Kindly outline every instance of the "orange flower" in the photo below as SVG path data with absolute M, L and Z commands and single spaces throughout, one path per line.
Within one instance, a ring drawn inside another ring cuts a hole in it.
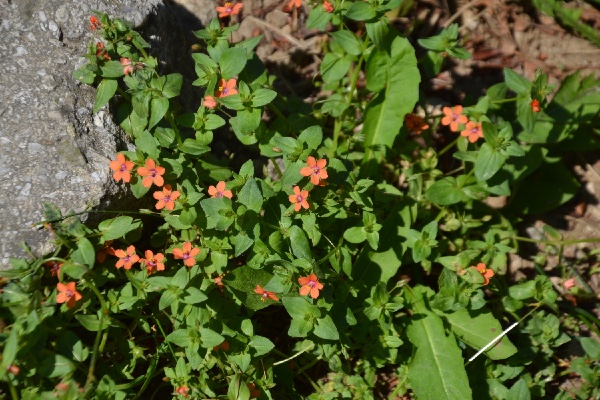
M 173 256 L 177 259 L 183 259 L 186 266 L 191 267 L 196 263 L 195 256 L 200 252 L 200 248 L 193 248 L 191 242 L 185 242 L 182 247 L 182 249 L 178 248 L 173 248 Z
M 331 13 L 334 11 L 334 7 L 330 1 L 325 0 L 323 4 L 323 8 L 327 13 Z
M 122 179 L 123 181 L 127 183 L 130 181 L 131 177 L 130 171 L 132 170 L 135 164 L 132 162 L 127 160 L 122 153 L 117 153 L 115 160 L 111 161 L 109 165 L 110 169 L 114 171 L 113 177 L 117 182 Z
M 181 194 L 177 191 L 172 191 L 171 185 L 167 184 L 163 186 L 162 192 L 158 191 L 154 192 L 153 196 L 158 202 L 155 207 L 159 210 L 165 208 L 170 211 L 174 210 L 175 202 L 174 202 Z
M 567 280 L 563 282 L 563 288 L 566 290 L 568 290 L 573 287 L 575 286 L 575 280 L 576 279 L 572 278 Z
M 323 284 L 318 281 L 318 279 L 314 273 L 313 273 L 306 277 L 302 277 L 298 278 L 298 283 L 302 286 L 299 291 L 300 295 L 305 296 L 309 294 L 314 299 L 318 298 L 319 294 L 319 290 L 323 289 Z
M 311 182 L 315 185 L 320 185 L 324 186 L 325 182 L 320 182 L 328 178 L 328 174 L 325 168 L 327 163 L 327 159 L 322 159 L 316 160 L 314 157 L 310 156 L 307 159 L 307 166 L 300 169 L 300 174 L 306 177 L 310 176 Z
M 425 130 L 429 128 L 429 124 L 425 124 L 424 120 L 420 117 L 414 114 L 406 114 L 404 118 L 405 123 L 408 130 L 416 134 L 420 134 Z
M 236 80 L 232 78 L 227 81 L 224 80 L 226 79 L 221 79 L 220 82 L 219 86 L 216 92 L 215 93 L 216 97 L 220 98 L 225 97 L 231 95 L 237 94 L 239 92 L 235 89 L 236 85 Z
M 296 212 L 300 211 L 300 208 L 308 209 L 309 205 L 306 199 L 309 195 L 308 191 L 304 190 L 300 191 L 300 189 L 297 185 L 293 188 L 294 194 L 289 195 L 289 201 L 294 205 L 294 209 Z
M 466 116 L 462 114 L 463 106 L 457 105 L 452 109 L 449 107 L 444 107 L 442 110 L 445 116 L 442 118 L 441 123 L 444 125 L 450 125 L 450 129 L 454 132 L 458 131 L 459 124 L 466 124 L 468 120 Z
M 216 7 L 216 11 L 219 13 L 218 17 L 221 18 L 227 17 L 233 15 L 237 15 L 243 7 L 243 4 L 239 3 L 235 4 L 234 6 L 232 2 L 225 2 L 224 6 L 220 7 Z
M 214 109 L 216 107 L 217 103 L 213 96 L 205 96 L 203 103 L 204 106 L 210 109 Z
M 494 276 L 494 271 L 488 268 L 485 267 L 487 266 L 483 263 L 478 263 L 477 266 L 470 266 L 476 270 L 483 276 L 484 280 L 483 284 L 484 286 L 489 284 L 489 280 Z
M 43 264 L 46 265 L 44 266 L 49 267 L 52 276 L 58 276 L 61 268 L 63 264 L 56 261 L 49 261 Z
M 140 260 L 140 258 L 135 252 L 135 247 L 131 244 L 126 251 L 121 249 L 115 250 L 115 254 L 119 259 L 115 265 L 118 269 L 122 267 L 128 271 L 132 266 L 132 265 Z
M 476 123 L 472 121 L 468 121 L 470 122 L 467 122 L 465 130 L 461 131 L 461 136 L 467 137 L 469 142 L 473 143 L 477 141 L 479 138 L 483 138 L 482 128 L 481 121 L 480 123 Z
M 103 263 L 105 260 L 107 255 L 115 256 L 115 251 L 112 247 L 111 245 L 113 241 L 109 240 L 104 243 L 103 247 L 98 253 L 96 258 L 98 263 Z
M 7 367 L 7 371 L 8 371 L 14 375 L 18 375 L 20 371 L 20 368 L 18 366 L 11 364 Z
M 164 180 L 162 176 L 165 172 L 165 168 L 156 165 L 154 160 L 148 159 L 145 163 L 145 167 L 140 167 L 136 170 L 138 174 L 143 177 L 142 184 L 143 187 L 150 187 L 153 183 L 159 187 L 163 186 Z
M 266 291 L 260 286 L 258 284 L 254 290 L 255 293 L 260 295 L 261 297 L 261 301 L 266 301 L 267 297 L 268 298 L 274 301 L 278 301 L 279 299 L 275 294 L 274 292 Z
M 226 197 L 230 199 L 232 198 L 232 194 L 231 190 L 225 190 L 226 188 L 226 183 L 223 181 L 219 181 L 221 182 L 218 182 L 216 187 L 211 185 L 210 187 L 209 185 L 208 191 L 209 195 L 214 198 L 219 198 Z
M 126 75 L 130 74 L 134 70 L 133 66 L 133 62 L 128 58 L 121 58 L 120 61 L 120 63 L 123 67 L 123 73 Z
M 90 16 L 89 18 L 90 24 L 90 30 L 97 30 L 102 24 L 98 19 L 98 18 L 94 16 Z
M 215 284 L 218 288 L 221 291 L 224 286 L 223 282 L 222 284 L 222 279 L 224 275 L 225 274 L 221 274 L 221 275 L 213 279 Z
M 260 395 L 260 390 L 256 389 L 255 384 L 253 383 L 248 383 L 247 386 L 250 391 L 250 399 L 254 398 L 258 398 Z
M 533 112 L 536 113 L 540 112 L 540 110 L 541 110 L 539 101 L 536 99 L 535 99 L 531 101 L 530 105 L 532 109 Z
M 187 386 L 183 385 L 181 386 L 180 386 L 176 389 L 175 394 L 182 395 L 182 396 L 187 398 L 188 396 L 189 389 Z
M 220 350 L 229 351 L 230 347 L 230 345 L 227 341 L 223 341 L 222 343 L 217 346 L 216 346 L 212 349 L 216 352 L 218 352 Z
M 111 58 L 106 51 L 104 44 L 101 42 L 97 42 L 96 47 L 96 57 L 100 58 L 100 59 L 104 58 L 106 60 L 110 60 Z
M 74 307 L 76 302 L 80 300 L 83 296 L 78 292 L 76 290 L 76 282 L 67 282 L 67 284 L 61 283 L 57 283 L 57 290 L 60 292 L 57 294 L 56 301 L 58 303 L 66 303 L 69 309 L 70 308 Z
M 144 263 L 150 275 L 156 271 L 163 271 L 165 268 L 163 261 L 164 257 L 163 253 L 157 253 L 155 256 L 151 250 L 145 250 L 145 259 L 140 259 L 140 263 Z
M 293 10 L 294 8 L 298 9 L 300 8 L 302 4 L 302 0 L 292 0 L 282 9 L 286 12 L 289 12 Z

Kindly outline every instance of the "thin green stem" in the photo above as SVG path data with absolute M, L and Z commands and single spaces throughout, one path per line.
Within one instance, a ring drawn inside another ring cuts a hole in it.
M 14 400 L 19 400 L 19 397 L 16 388 L 13 386 L 11 381 L 10 380 L 6 380 L 7 384 L 8 384 L 11 395 L 11 399 Z
M 83 211 L 75 213 L 70 213 L 59 218 L 47 220 L 40 221 L 35 223 L 31 225 L 32 227 L 49 223 L 59 222 L 71 217 L 85 214 L 94 213 L 124 214 L 140 215 L 158 217 L 156 218 L 160 218 L 163 216 L 159 213 L 151 212 L 138 212 L 130 211 L 108 210 L 86 210 L 88 211 Z
M 271 162 L 272 162 L 277 173 L 280 179 L 282 178 L 283 174 L 283 173 L 280 168 L 278 164 L 274 158 L 272 157 L 270 157 Z
M 93 283 L 87 280 L 83 281 L 83 283 L 94 292 L 100 303 L 101 307 L 101 311 L 99 319 L 99 328 L 95 338 L 93 350 L 85 386 L 88 393 L 89 393 L 91 383 L 95 381 L 95 366 L 100 352 L 101 341 L 106 343 L 107 332 L 103 328 L 104 317 L 108 311 L 107 304 L 102 295 Z
M 184 143 L 183 142 L 180 135 L 179 130 L 175 122 L 172 111 L 169 111 L 165 116 L 165 118 L 169 123 L 171 127 L 175 132 L 176 133 L 175 137 L 179 146 L 180 146 Z
M 455 146 L 460 136 L 459 136 L 445 147 L 441 150 L 437 153 L 438 157 L 439 157 Z
M 280 118 L 284 121 L 287 121 L 287 119 L 279 109 L 278 107 L 271 103 L 269 103 L 268 102 L 267 107 L 272 111 Z
M 154 319 L 158 326 L 164 339 L 165 338 L 168 337 L 167 336 L 158 318 L 154 317 Z M 172 355 L 175 361 L 177 358 L 170 344 L 170 342 L 166 342 Z
M 511 239 L 524 242 L 535 243 L 539 243 L 549 245 L 560 246 L 564 246 L 582 243 L 595 243 L 600 242 L 600 238 L 581 239 L 577 239 L 560 241 L 551 241 L 539 239 L 533 239 L 524 237 L 516 236 L 512 236 Z
M 513 102 L 517 101 L 518 99 L 518 97 L 513 97 L 511 98 L 495 100 L 492 100 L 491 103 L 498 104 Z
M 127 100 L 127 102 L 131 103 L 131 96 L 122 89 L 121 87 L 117 86 L 117 92 Z

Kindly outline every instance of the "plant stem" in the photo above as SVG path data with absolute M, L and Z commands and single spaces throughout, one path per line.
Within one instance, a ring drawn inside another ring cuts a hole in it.
M 549 245 L 560 246 L 564 246 L 582 243 L 595 243 L 600 242 L 600 238 L 580 239 L 576 239 L 560 241 L 550 241 L 539 239 L 534 239 L 523 237 L 517 236 L 513 236 L 509 239 L 525 242 L 534 243 L 539 243 Z
M 101 307 L 101 311 L 99 319 L 99 327 L 94 343 L 93 351 L 92 356 L 90 361 L 90 365 L 85 385 L 87 392 L 91 384 L 95 379 L 94 373 L 95 369 L 95 365 L 97 361 L 100 351 L 101 339 L 104 335 L 102 341 L 105 345 L 106 342 L 107 332 L 104 332 L 103 325 L 105 315 L 108 311 L 107 305 L 103 297 L 99 291 L 93 283 L 89 281 L 85 281 L 85 285 L 92 290 L 97 297 L 100 303 Z M 104 346 L 102 344 L 102 349 Z
M 272 162 L 277 173 L 280 179 L 282 178 L 283 174 L 283 173 L 280 168 L 278 164 L 274 158 L 272 157 L 270 157 L 271 162 Z
M 138 212 L 130 211 L 108 210 L 86 210 L 88 211 L 83 211 L 75 213 L 71 213 L 56 219 L 45 220 L 37 222 L 31 225 L 32 227 L 49 223 L 59 222 L 71 217 L 91 213 L 99 213 L 122 214 L 127 214 L 138 215 L 151 216 L 161 218 L 162 216 L 161 214 L 153 212 Z
M 10 380 L 6 380 L 7 384 L 8 384 L 11 395 L 11 399 L 14 400 L 19 400 L 19 397 L 15 387 L 12 384 Z
M 460 136 L 459 136 L 440 151 L 439 151 L 437 155 L 438 157 L 442 155 L 455 146 Z
M 492 100 L 491 103 L 498 104 L 506 103 L 511 102 L 517 101 L 518 97 L 513 97 L 511 98 L 502 99 L 496 100 Z

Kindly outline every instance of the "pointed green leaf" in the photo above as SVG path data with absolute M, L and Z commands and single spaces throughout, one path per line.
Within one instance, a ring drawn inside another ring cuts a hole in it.
M 422 400 L 466 400 L 473 399 L 461 352 L 452 334 L 447 337 L 441 318 L 431 311 L 428 305 L 427 297 L 433 294 L 430 289 L 418 286 L 406 292 L 409 302 L 414 314 L 407 329 L 407 334 L 411 342 L 415 347 L 413 358 L 409 365 L 408 378 L 417 397 Z
M 93 109 L 93 113 L 97 113 L 104 105 L 106 105 L 116 92 L 118 86 L 118 82 L 113 79 L 104 79 L 99 85 L 95 96 L 95 100 Z

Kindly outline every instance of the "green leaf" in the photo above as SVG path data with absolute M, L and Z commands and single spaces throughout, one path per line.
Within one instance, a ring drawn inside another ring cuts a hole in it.
M 260 356 L 265 354 L 271 351 L 275 346 L 272 341 L 265 337 L 256 335 L 250 339 L 249 346 L 255 349 L 255 356 Z
M 193 139 L 187 138 L 179 148 L 182 152 L 193 155 L 200 155 L 210 151 L 210 147 L 202 145 L 197 141 Z
M 97 113 L 103 106 L 107 104 L 117 91 L 118 83 L 115 79 L 104 79 L 99 85 L 96 92 L 94 105 L 93 109 L 93 113 Z
M 408 378 L 417 398 L 425 400 L 466 400 L 473 399 L 461 352 L 452 334 L 446 336 L 444 327 L 441 318 L 431 311 L 428 305 L 427 297 L 433 294 L 428 288 L 418 286 L 406 293 L 414 314 L 407 329 L 407 334 L 411 342 L 416 349 L 413 353 L 413 358 L 409 365 Z
M 313 332 L 317 337 L 328 340 L 339 340 L 339 333 L 332 319 L 328 314 L 324 317 L 316 320 L 316 325 Z
M 493 149 L 489 143 L 484 143 L 479 152 L 474 167 L 475 175 L 479 182 L 486 181 L 495 175 L 500 170 L 506 159 L 506 157 L 502 155 L 498 149 Z
M 94 247 L 91 243 L 87 238 L 80 238 L 78 242 L 78 250 L 83 262 L 91 268 L 93 268 L 96 258 L 96 253 Z
M 253 92 L 252 97 L 252 107 L 256 108 L 261 107 L 270 103 L 274 100 L 277 95 L 275 91 L 269 89 L 259 88 Z
M 146 129 L 135 141 L 136 147 L 144 153 L 156 161 L 159 155 L 159 150 L 157 146 L 156 141 L 153 135 Z
M 322 78 L 324 82 L 333 82 L 338 81 L 346 76 L 352 63 L 349 59 L 334 53 L 327 53 L 324 58 L 320 66 L 320 71 Z
M 375 22 L 366 22 L 365 25 L 367 32 L 367 34 L 371 40 L 376 46 L 378 49 L 382 50 L 389 44 L 386 39 L 390 31 L 390 20 L 385 16 L 383 16 Z
M 511 387 L 506 398 L 508 400 L 531 400 L 531 393 L 526 380 L 523 378 L 521 378 Z
M 227 288 L 232 290 L 239 299 L 249 308 L 253 310 L 259 310 L 275 303 L 271 300 L 261 301 L 261 296 L 253 292 L 255 288 L 259 284 L 263 289 L 273 276 L 264 270 L 259 270 L 246 266 L 242 266 L 225 275 L 223 282 Z
M 97 315 L 92 315 L 90 314 L 86 315 L 80 314 L 76 314 L 75 317 L 80 324 L 86 329 L 90 331 L 95 332 L 101 329 L 103 330 L 107 328 L 110 324 L 108 318 L 103 318 L 102 326 L 100 325 L 100 321 Z
M 357 2 L 352 2 L 346 13 L 346 18 L 352 19 L 356 21 L 363 21 L 371 19 L 375 17 L 376 13 L 372 5 L 366 2 L 360 1 L 355 1 Z
M 345 240 L 351 243 L 355 243 L 356 244 L 364 242 L 367 238 L 366 232 L 363 226 L 358 226 L 360 227 L 352 227 L 348 229 L 344 232 L 343 236 Z
M 447 320 L 453 333 L 469 346 L 478 351 L 489 343 L 501 333 L 503 329 L 498 321 L 489 310 L 481 309 L 470 313 L 467 309 L 462 309 L 452 313 L 446 313 L 441 316 Z M 500 360 L 508 358 L 517 352 L 517 348 L 511 343 L 508 337 L 504 336 L 501 340 L 484 352 L 491 360 Z
M 180 94 L 181 88 L 183 81 L 183 76 L 178 73 L 174 73 L 165 76 L 165 83 L 162 89 L 162 95 L 166 98 L 172 98 L 177 96 Z
M 404 116 L 412 111 L 418 99 L 418 90 L 420 79 L 414 50 L 407 39 L 397 36 L 392 43 L 390 52 L 386 53 L 388 57 L 387 68 L 387 74 L 386 89 L 378 94 L 369 104 L 365 112 L 365 119 L 362 133 L 365 137 L 364 146 L 366 150 L 363 159 L 361 169 L 361 176 L 376 176 L 376 172 L 379 168 L 385 154 L 385 147 L 391 147 L 403 124 Z M 371 55 L 383 51 L 375 49 Z
M 227 394 L 228 400 L 250 400 L 250 390 L 247 384 L 243 379 L 241 374 L 236 374 L 232 380 L 229 383 Z
M 580 340 L 582 346 L 585 352 L 590 358 L 595 359 L 600 359 L 600 341 L 593 338 L 586 337 L 582 337 L 578 340 Z
M 504 76 L 506 85 L 519 96 L 524 96 L 528 97 L 532 87 L 532 83 L 508 68 L 503 68 Z
M 187 347 L 191 343 L 192 339 L 190 332 L 186 329 L 177 329 L 169 334 L 165 339 L 166 341 L 174 344 L 180 347 Z
M 229 48 L 223 52 L 219 61 L 219 65 L 221 70 L 221 74 L 225 80 L 232 78 L 240 73 L 244 68 L 246 64 L 247 60 L 247 54 L 245 49 L 240 47 Z
M 245 205 L 249 209 L 254 211 L 258 213 L 261 210 L 263 202 L 263 197 L 259 187 L 254 178 L 250 178 L 252 179 L 248 179 L 238 194 L 237 198 L 240 203 Z
M 288 314 L 294 319 L 301 320 L 307 320 L 320 317 L 321 314 L 318 308 L 310 303 L 305 297 L 286 297 L 281 300 Z
M 346 53 L 358 56 L 362 53 L 362 44 L 355 34 L 353 32 L 346 30 L 339 30 L 341 31 L 336 31 L 330 34 L 343 49 Z
M 100 75 L 104 78 L 118 78 L 124 76 L 124 67 L 120 63 L 120 61 L 113 60 L 109 60 L 104 62 L 100 68 L 101 72 Z
M 427 190 L 425 195 L 428 200 L 439 205 L 450 205 L 469 200 L 468 196 L 464 194 L 462 188 L 458 186 L 457 180 L 453 177 L 446 177 L 441 180 L 434 182 Z
M 304 231 L 299 227 L 293 224 L 288 230 L 291 247 L 293 253 L 295 257 L 307 260 L 312 260 L 312 254 L 310 249 L 310 245 L 307 237 Z
M 78 69 L 73 72 L 73 77 L 77 80 L 88 85 L 92 85 L 94 82 L 96 75 L 93 71 L 88 68 L 89 64 L 85 64 L 85 65 Z
M 150 129 L 160 122 L 167 112 L 169 108 L 169 100 L 164 97 L 159 97 L 151 99 L 151 105 L 150 118 L 148 124 L 148 129 Z
M 210 329 L 204 328 L 200 328 L 200 334 L 202 343 L 202 347 L 211 349 L 216 346 L 222 343 L 226 339 L 216 332 Z
M 321 127 L 317 125 L 306 128 L 301 133 L 298 137 L 298 142 L 307 144 L 308 149 L 315 150 L 322 144 L 323 135 Z
M 523 300 L 534 297 L 537 291 L 536 288 L 535 281 L 528 281 L 517 285 L 509 286 L 509 295 L 513 298 L 519 300 Z
M 174 303 L 178 298 L 177 292 L 175 288 L 169 288 L 163 292 L 159 300 L 159 310 L 162 310 Z
M 37 372 L 41 377 L 50 378 L 65 377 L 75 371 L 76 365 L 69 359 L 61 355 L 57 354 L 52 354 L 45 357 L 40 363 L 38 367 Z
M 327 25 L 332 18 L 332 14 L 327 12 L 321 7 L 313 7 L 306 21 L 306 29 L 315 29 L 320 31 L 324 31 Z
M 7 339 L 5 339 L 3 352 L 2 355 L 2 361 L 1 366 L 5 369 L 12 364 L 15 359 L 18 352 L 19 346 L 19 332 L 22 326 L 16 321 L 9 333 Z
M 75 279 L 80 279 L 90 270 L 86 266 L 80 263 L 66 262 L 61 268 L 61 272 Z
M 116 218 L 102 221 L 97 228 L 102 232 L 102 237 L 105 241 L 117 239 L 122 238 L 128 233 L 140 227 L 142 222 L 138 221 L 134 221 L 132 217 L 126 216 L 121 216 Z

